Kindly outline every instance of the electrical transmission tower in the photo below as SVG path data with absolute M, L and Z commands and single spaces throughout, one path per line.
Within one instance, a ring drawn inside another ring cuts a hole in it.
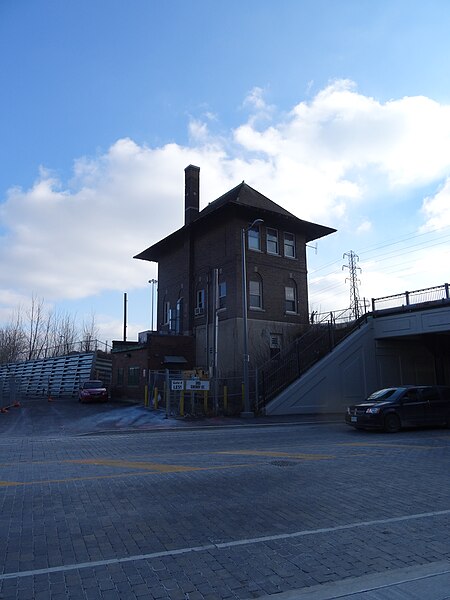
M 361 268 L 356 266 L 356 264 L 359 260 L 359 257 L 352 251 L 348 251 L 350 252 L 344 253 L 343 258 L 348 257 L 348 265 L 343 265 L 342 269 L 348 268 L 349 272 L 349 277 L 344 281 L 350 281 L 350 310 L 357 320 L 360 316 L 360 302 L 358 284 L 360 283 L 357 277 L 357 273 L 358 269 L 361 273 Z

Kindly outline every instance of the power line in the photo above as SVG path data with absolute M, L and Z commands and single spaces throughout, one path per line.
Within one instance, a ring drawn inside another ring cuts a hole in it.
M 392 241 L 388 240 L 380 244 L 366 247 L 358 251 L 359 256 L 385 248 L 401 244 L 410 240 L 422 237 L 441 231 L 450 230 L 449 226 L 444 228 L 440 228 L 417 234 L 412 235 L 408 234 L 402 238 Z M 422 244 L 414 244 L 405 248 L 417 247 L 417 246 L 426 248 L 429 247 L 433 247 L 436 239 L 445 239 L 450 238 L 450 234 L 445 234 Z M 310 276 L 322 270 L 340 263 L 340 260 L 334 260 L 318 267 L 310 271 Z M 378 255 L 376 255 L 372 258 L 376 258 Z M 385 253 L 389 255 L 393 253 Z M 329 271 L 331 274 L 333 271 Z M 379 255 L 383 256 L 383 254 Z

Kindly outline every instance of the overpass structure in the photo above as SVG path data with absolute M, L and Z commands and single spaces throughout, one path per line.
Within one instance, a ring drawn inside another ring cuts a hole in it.
M 323 355 L 289 385 L 267 402 L 264 410 L 267 415 L 334 413 L 344 412 L 347 405 L 360 401 L 377 389 L 405 384 L 421 385 L 434 384 L 450 385 L 450 308 L 449 285 L 439 286 L 372 300 L 372 310 L 357 321 L 348 325 L 346 334 Z M 329 330 L 339 334 L 339 328 L 334 324 Z

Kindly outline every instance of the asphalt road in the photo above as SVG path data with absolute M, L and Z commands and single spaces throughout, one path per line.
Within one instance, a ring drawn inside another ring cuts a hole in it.
M 441 572 L 450 559 L 450 430 L 444 429 L 409 431 L 392 434 L 357 432 L 340 423 L 276 424 L 267 427 L 235 426 L 210 428 L 194 423 L 176 422 L 131 405 L 80 405 L 76 402 L 39 400 L 0 414 L 0 599 L 160 599 L 186 600 L 252 598 L 281 594 L 280 598 L 363 598 L 355 595 L 316 595 L 331 586 L 403 573 Z

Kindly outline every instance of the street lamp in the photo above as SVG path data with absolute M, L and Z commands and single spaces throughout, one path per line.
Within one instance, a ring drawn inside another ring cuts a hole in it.
M 243 374 L 244 396 L 244 411 L 241 413 L 241 417 L 249 418 L 254 416 L 253 412 L 250 408 L 249 385 L 249 364 L 248 341 L 248 323 L 247 314 L 248 310 L 247 295 L 246 253 L 246 240 L 248 231 L 256 225 L 263 223 L 263 219 L 256 219 L 247 227 L 241 229 L 242 261 L 242 286 L 243 308 Z
M 156 279 L 152 279 L 147 282 L 150 283 L 152 287 L 151 298 L 151 331 L 154 331 L 154 287 L 156 283 L 157 285 L 157 281 Z

